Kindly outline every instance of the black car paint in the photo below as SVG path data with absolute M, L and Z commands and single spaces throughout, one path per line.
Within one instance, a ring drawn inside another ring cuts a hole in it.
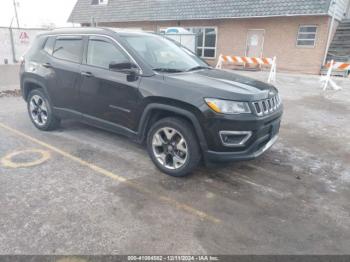
M 53 37 L 82 37 L 83 41 L 81 63 L 74 63 L 55 58 L 43 50 L 39 52 L 29 52 L 26 56 L 25 61 L 21 68 L 21 88 L 25 100 L 30 88 L 35 84 L 44 89 L 54 107 L 54 111 L 58 116 L 74 118 L 92 125 L 125 135 L 140 143 L 144 142 L 149 127 L 148 123 L 156 113 L 174 114 L 182 116 L 191 122 L 197 135 L 205 160 L 241 160 L 255 158 L 263 142 L 262 137 L 268 142 L 273 136 L 277 135 L 283 110 L 282 106 L 276 111 L 266 117 L 259 117 L 253 114 L 227 115 L 215 113 L 205 103 L 204 98 L 216 98 L 229 100 L 249 102 L 266 99 L 278 93 L 277 89 L 270 85 L 246 77 L 240 76 L 230 71 L 212 69 L 204 69 L 179 73 L 156 73 L 147 64 L 129 45 L 123 38 L 123 34 L 131 34 L 126 32 L 117 33 L 111 30 L 99 28 L 66 29 L 59 30 L 39 36 L 37 45 L 43 47 L 48 36 Z M 126 74 L 86 65 L 86 57 L 88 37 L 97 35 L 115 40 L 134 60 L 140 68 L 139 73 L 131 78 Z M 219 135 L 219 130 L 252 131 L 253 135 L 244 148 L 235 148 L 224 146 L 221 142 Z

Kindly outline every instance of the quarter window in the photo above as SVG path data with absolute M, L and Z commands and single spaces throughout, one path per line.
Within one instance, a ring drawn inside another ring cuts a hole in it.
M 56 40 L 53 52 L 53 56 L 57 58 L 77 63 L 80 63 L 81 59 L 82 47 L 82 39 L 80 38 L 58 38 L 60 39 L 56 39 Z
M 43 50 L 50 55 L 52 55 L 53 50 L 55 41 L 55 38 L 53 37 L 48 37 L 47 39 L 44 47 Z
M 315 45 L 316 40 L 317 26 L 309 25 L 302 25 L 304 26 L 300 26 L 299 29 L 297 39 L 297 46 L 306 47 L 314 47 Z
M 217 32 L 216 28 L 206 27 L 196 27 L 192 28 L 186 28 L 197 36 L 196 42 L 197 46 L 197 50 L 196 51 L 197 55 L 203 58 L 207 58 L 211 59 L 216 57 L 216 48 L 217 36 Z
M 129 60 L 127 56 L 118 48 L 111 43 L 101 39 L 90 39 L 88 45 L 87 64 L 90 65 L 103 68 L 108 69 L 111 62 L 118 63 L 128 62 Z

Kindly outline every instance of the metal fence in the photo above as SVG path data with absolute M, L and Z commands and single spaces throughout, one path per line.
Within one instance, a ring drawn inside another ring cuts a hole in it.
M 23 56 L 30 46 L 35 38 L 36 34 L 47 31 L 47 29 L 33 28 L 12 28 L 0 27 L 0 65 L 5 64 L 15 64 L 19 61 L 21 56 Z

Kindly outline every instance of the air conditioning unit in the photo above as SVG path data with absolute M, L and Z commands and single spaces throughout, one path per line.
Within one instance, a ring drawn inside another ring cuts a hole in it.
M 108 4 L 108 0 L 92 0 L 91 3 L 91 5 L 107 5 Z

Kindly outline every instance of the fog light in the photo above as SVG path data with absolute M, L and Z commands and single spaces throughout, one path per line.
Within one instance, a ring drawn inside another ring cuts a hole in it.
M 234 147 L 238 147 L 246 145 L 245 144 L 249 139 L 252 135 L 252 132 L 250 131 L 221 131 L 219 132 L 221 140 L 224 146 Z

